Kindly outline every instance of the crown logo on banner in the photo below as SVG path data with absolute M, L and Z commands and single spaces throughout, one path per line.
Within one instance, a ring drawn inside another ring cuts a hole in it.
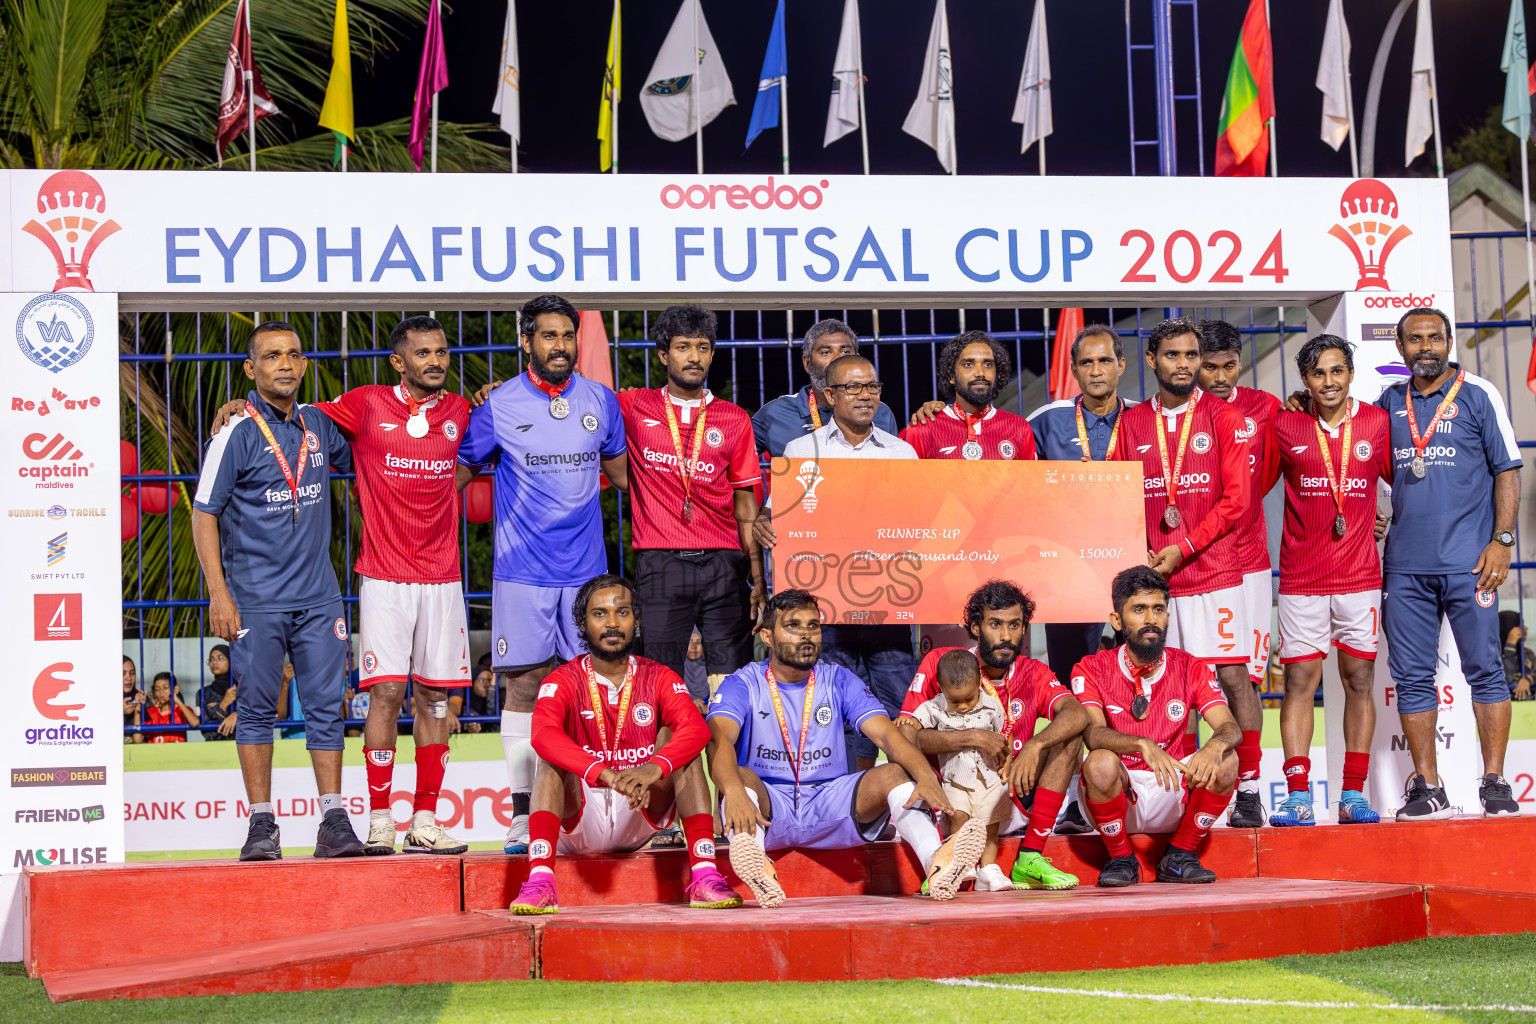
M 1359 273 L 1356 289 L 1390 289 L 1385 273 L 1386 262 L 1393 249 L 1413 231 L 1399 221 L 1399 205 L 1395 194 L 1385 183 L 1375 179 L 1361 179 L 1351 183 L 1341 196 L 1340 215 L 1343 221 L 1331 227 L 1328 233 L 1345 244 L 1355 259 Z
M 58 276 L 52 290 L 56 292 L 71 289 L 95 291 L 88 275 L 90 260 L 100 243 L 121 229 L 115 221 L 105 218 L 105 196 L 99 183 L 88 173 L 78 170 L 64 170 L 51 175 L 40 187 L 37 198 L 37 211 L 42 220 L 29 220 L 21 229 L 45 244 L 54 258 Z

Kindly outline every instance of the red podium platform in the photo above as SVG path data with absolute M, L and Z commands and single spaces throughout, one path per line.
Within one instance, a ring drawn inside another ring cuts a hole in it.
M 1519 867 L 1536 819 L 1465 819 L 1438 823 L 1252 831 L 1216 830 L 1201 856 L 1222 878 L 1212 886 L 1149 885 L 1101 891 L 1091 884 L 1105 855 L 1097 836 L 1052 838 L 1046 854 L 1086 883 L 1071 892 L 965 893 L 949 904 L 913 896 L 920 880 L 911 854 L 895 843 L 819 855 L 789 853 L 775 860 L 791 901 L 779 910 L 695 911 L 685 906 L 682 852 L 646 852 L 626 857 L 565 857 L 556 862 L 562 912 L 544 918 L 514 918 L 504 909 L 526 874 L 526 859 L 485 853 L 449 858 L 397 856 L 327 861 L 296 857 L 277 863 L 187 862 L 27 869 L 23 884 L 25 965 L 56 1000 L 203 994 L 520 978 L 584 980 L 827 980 L 948 976 L 954 967 L 934 950 L 978 943 L 998 952 L 988 969 L 1009 972 L 1205 962 L 1345 950 L 1435 935 L 1493 934 L 1528 930 L 1536 919 L 1536 881 Z M 254 895 L 222 904 L 219 915 L 157 915 L 154 929 L 118 928 L 167 892 L 190 890 Z M 1146 884 L 1165 837 L 1134 837 Z M 1019 943 L 1020 927 L 1051 941 Z M 1005 841 L 1001 861 L 1010 865 L 1017 846 Z

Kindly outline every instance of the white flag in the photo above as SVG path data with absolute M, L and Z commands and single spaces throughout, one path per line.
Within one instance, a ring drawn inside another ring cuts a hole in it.
M 1320 138 L 1337 151 L 1348 136 L 1352 117 L 1348 107 L 1347 77 L 1350 42 L 1340 0 L 1330 0 L 1315 86 L 1324 94 Z
M 956 164 L 954 108 L 952 93 L 951 60 L 945 0 L 937 0 L 918 93 L 903 125 L 903 130 L 933 148 L 946 172 L 954 173 Z
M 694 97 L 699 97 L 699 123 L 706 126 L 727 107 L 736 103 L 727 72 L 700 8 L 699 0 L 684 0 L 639 95 L 640 104 L 655 135 L 669 141 L 678 141 L 695 134 Z
M 841 32 L 834 62 L 831 96 L 824 140 L 824 147 L 860 127 L 858 92 L 861 86 L 862 59 L 858 5 L 858 0 L 845 0 Z
M 1045 0 L 1036 0 L 1034 13 L 1016 102 L 1011 121 L 1023 125 L 1021 153 L 1026 152 L 1031 145 L 1052 133 L 1053 128 L 1050 86 L 1051 78 L 1045 15 Z
M 515 10 L 515 0 L 508 0 L 497 92 L 492 111 L 500 116 L 500 126 L 511 138 L 515 147 L 520 138 L 520 117 L 519 64 Z
M 1432 97 L 1434 61 L 1430 0 L 1418 0 L 1416 33 L 1413 54 L 1411 87 L 1405 150 L 1405 167 L 1424 152 L 1426 143 L 1432 132 Z

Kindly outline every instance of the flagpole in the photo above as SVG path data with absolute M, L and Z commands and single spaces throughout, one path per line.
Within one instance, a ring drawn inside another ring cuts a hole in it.
M 1525 243 L 1527 263 L 1527 303 L 1536 311 L 1536 249 L 1533 245 L 1531 218 L 1531 206 L 1529 180 L 1528 152 L 1531 140 L 1527 137 L 1521 139 L 1521 174 L 1525 227 Z M 1536 312 L 1531 319 L 1536 320 Z
M 610 173 L 618 174 L 619 158 L 618 80 L 621 67 L 621 56 L 619 32 L 619 0 L 615 0 L 613 18 L 610 31 L 612 48 L 614 56 L 614 73 L 609 83 L 610 125 Z M 617 341 L 617 326 L 615 337 Z
M 256 171 L 256 146 L 254 132 L 255 126 L 253 80 L 253 71 L 251 67 L 245 67 L 244 74 L 247 96 L 249 167 L 251 171 Z M 254 43 L 251 30 L 250 0 L 247 1 L 244 7 L 247 34 L 251 57 L 251 63 L 254 64 Z
M 1346 108 L 1346 115 L 1351 157 L 1352 177 L 1359 178 L 1359 158 L 1353 107 L 1351 78 L 1346 34 L 1347 30 L 1343 17 L 1342 4 L 1339 8 L 1338 40 L 1343 73 Z
M 431 173 L 437 173 L 438 111 L 438 93 L 434 90 L 431 103 Z M 440 0 L 432 0 L 441 26 Z M 427 84 L 431 87 L 431 83 Z
M 1429 25 L 1431 58 L 1429 74 L 1430 82 L 1432 122 L 1434 134 L 1437 177 L 1444 178 L 1443 156 L 1439 113 L 1437 75 L 1434 54 L 1432 19 L 1426 15 L 1425 21 Z M 1428 8 L 1430 0 L 1417 0 Z
M 863 169 L 865 175 L 870 175 L 870 163 L 867 136 L 864 89 L 865 83 L 862 68 L 862 42 L 860 38 L 860 58 L 857 70 L 857 90 Z
M 1277 153 L 1277 148 L 1275 130 L 1275 117 L 1273 112 L 1267 122 L 1269 134 L 1270 175 L 1278 178 Z M 1265 27 L 1271 42 L 1271 82 L 1272 80 L 1273 44 L 1273 35 L 1269 0 L 1265 0 Z
M 701 85 L 702 63 L 698 55 L 698 36 L 699 0 L 692 0 L 693 53 L 696 64 L 695 70 L 690 82 L 690 90 L 692 94 L 696 141 L 696 173 L 702 174 L 704 158 L 702 136 Z
M 787 91 L 787 37 L 783 42 L 782 60 L 785 73 L 780 77 L 780 92 L 781 100 L 780 107 L 783 174 L 790 174 Z

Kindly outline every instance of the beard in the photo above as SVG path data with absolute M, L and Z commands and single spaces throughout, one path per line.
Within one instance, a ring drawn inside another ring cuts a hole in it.
M 588 642 L 588 647 L 591 652 L 599 657 L 609 660 L 617 660 L 628 657 L 634 650 L 636 643 L 635 635 L 631 633 L 620 645 L 617 649 L 610 649 L 606 646 L 600 646 L 607 640 L 619 638 L 621 634 L 610 632 Z
M 1139 629 L 1136 633 L 1126 633 L 1126 646 L 1139 662 L 1146 664 L 1154 662 L 1163 655 L 1166 643 L 1166 630 L 1155 627 L 1142 627 L 1155 629 L 1157 633 L 1156 639 L 1144 640 Z
M 958 396 L 962 396 L 978 407 L 984 408 L 992 403 L 996 399 L 998 392 L 996 381 L 979 378 L 962 387 L 957 385 L 956 392 Z
M 1414 359 L 1410 367 L 1411 372 L 1414 377 L 1421 379 L 1432 380 L 1444 373 L 1448 366 L 1448 360 L 1434 355 L 1427 362 L 1420 356 Z
M 447 376 L 445 373 L 434 382 L 413 374 L 407 373 L 405 377 L 406 383 L 425 392 L 430 395 L 440 392 L 446 383 Z M 541 371 L 540 376 L 548 380 Z
M 1018 656 L 1018 648 L 1008 643 L 993 645 L 983 638 L 978 638 L 977 654 L 982 662 L 990 667 L 1005 670 L 1010 668 Z
M 820 393 L 825 394 L 828 383 L 825 367 L 819 367 L 813 363 L 808 367 L 808 373 L 813 391 Z
M 1197 380 L 1193 375 L 1187 383 L 1179 384 L 1169 382 L 1159 372 L 1156 376 L 1159 384 L 1171 394 L 1180 397 L 1190 396 L 1195 388 Z
M 775 644 L 774 654 L 781 663 L 796 670 L 808 670 L 814 667 L 819 657 L 819 645 L 812 645 L 812 650 L 808 657 L 801 652 L 803 641 Z
M 679 371 L 675 371 L 669 368 L 667 374 L 669 382 L 682 390 L 692 390 L 701 386 L 707 381 L 707 372 L 700 372 L 689 368 Z M 698 381 L 684 379 L 683 372 L 692 372 L 697 374 Z
M 553 369 L 542 362 L 537 355 L 530 352 L 530 361 L 536 375 L 549 384 L 557 387 L 564 384 L 573 374 L 575 363 L 575 357 L 573 353 L 565 353 L 561 350 L 557 350 L 569 357 L 568 368 L 561 370 Z

